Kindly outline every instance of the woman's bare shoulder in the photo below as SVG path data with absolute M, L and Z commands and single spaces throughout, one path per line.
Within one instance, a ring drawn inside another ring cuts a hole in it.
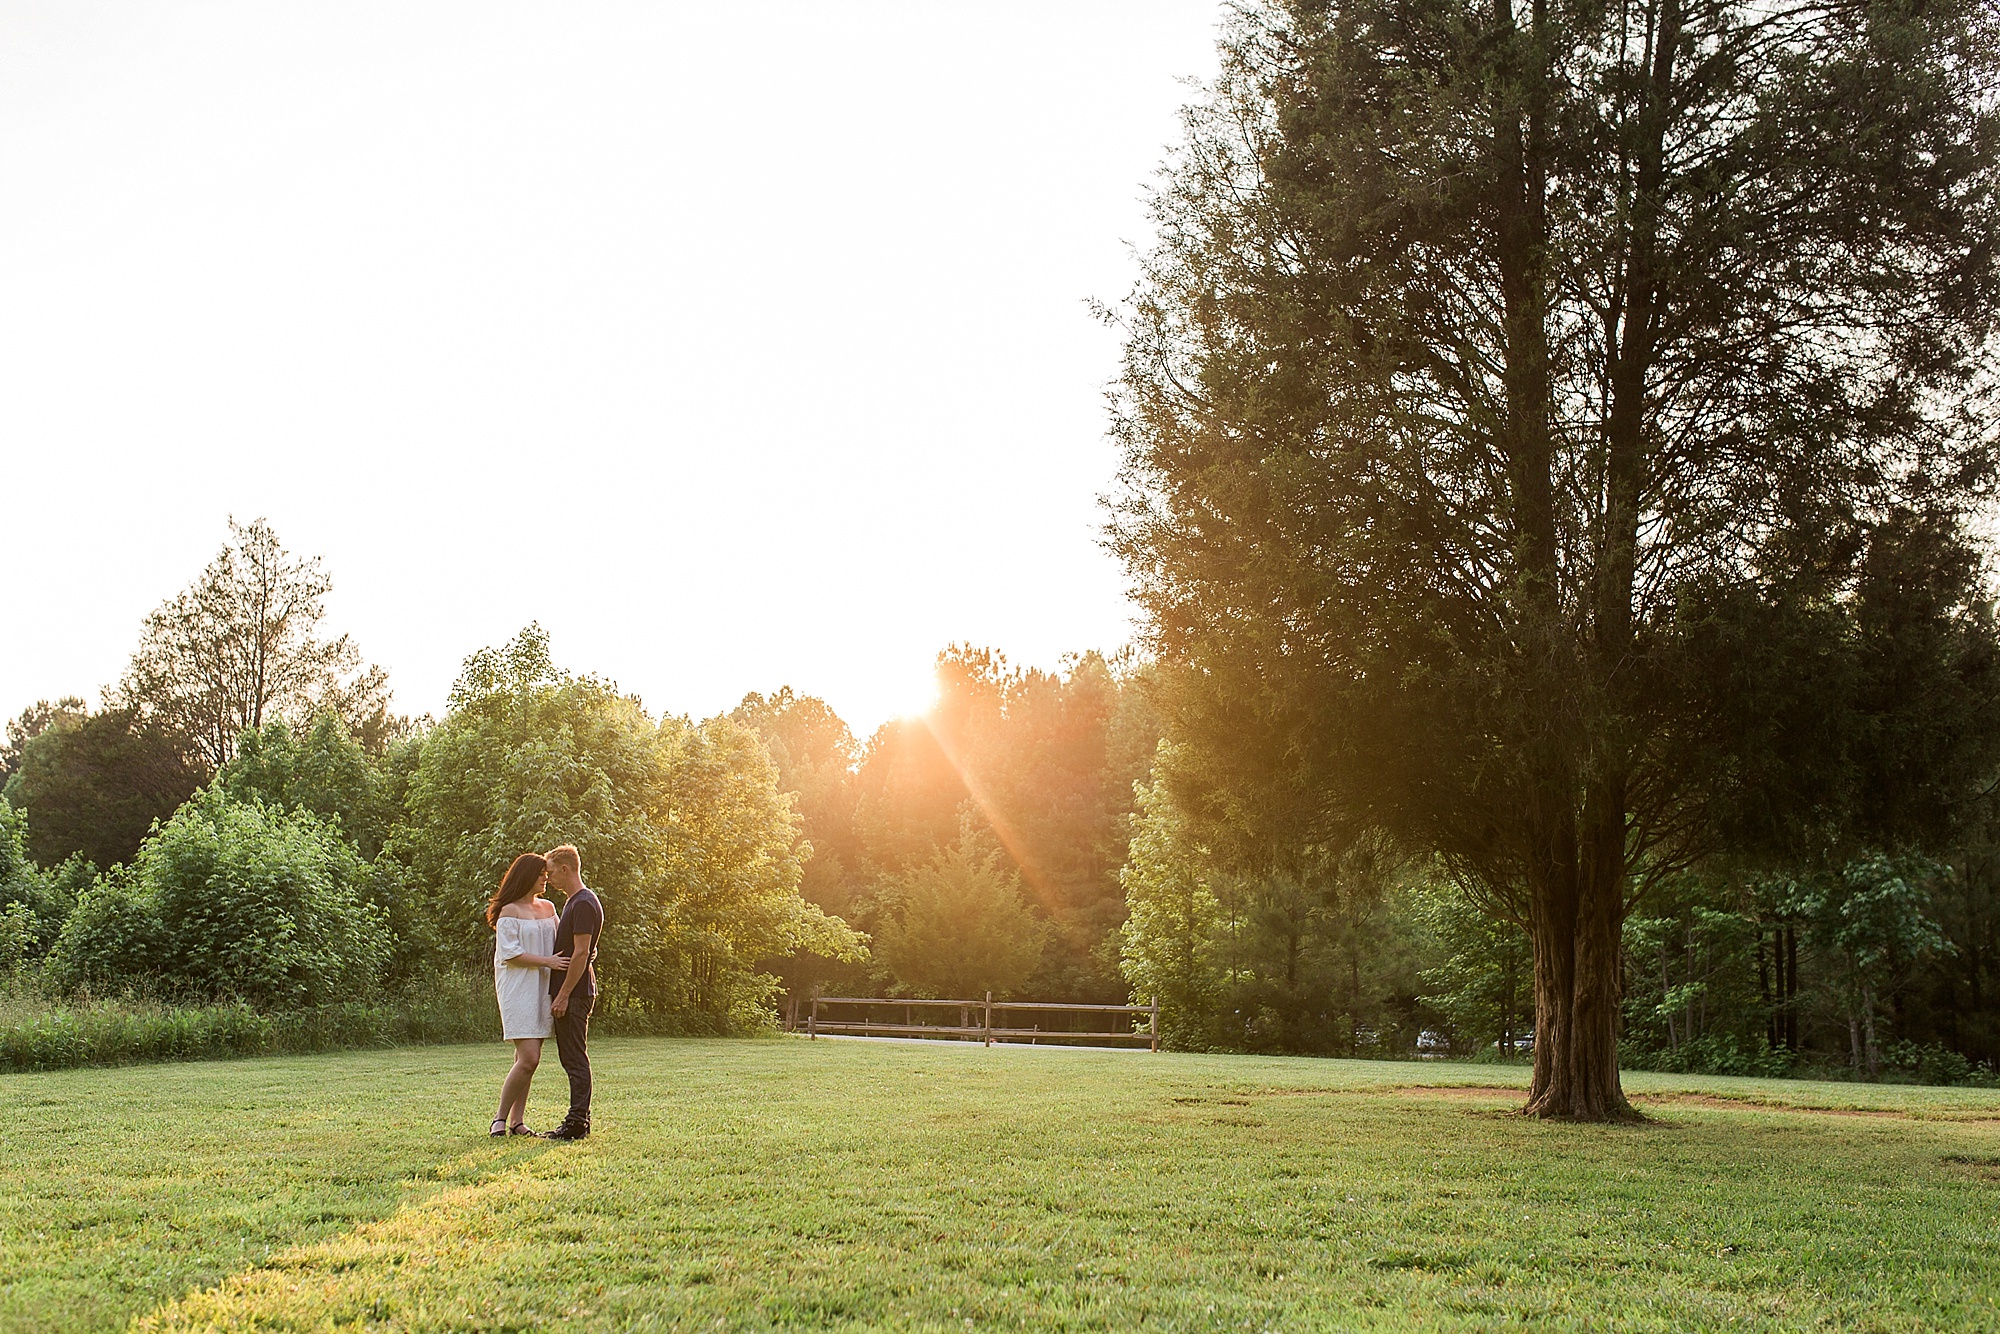
M 527 905 L 517 901 L 505 905 L 500 908 L 498 916 L 502 918 L 531 919 L 541 916 Z

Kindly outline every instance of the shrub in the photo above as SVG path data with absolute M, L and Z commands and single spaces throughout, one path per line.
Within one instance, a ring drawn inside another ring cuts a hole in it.
M 103 992 L 132 988 L 156 976 L 172 950 L 154 901 L 136 890 L 130 868 L 116 867 L 109 874 L 99 877 L 81 893 L 48 958 L 46 977 L 50 985 L 62 992 L 96 991 Z
M 80 856 L 72 856 L 50 871 L 39 868 L 27 852 L 28 822 L 25 814 L 0 797 L 0 913 L 9 914 L 10 925 L 0 931 L 9 943 L 0 946 L 0 967 L 40 959 L 47 953 L 61 927 L 73 909 L 79 892 L 95 878 L 96 868 Z
M 37 917 L 26 904 L 16 901 L 0 910 L 0 972 L 12 973 L 33 956 L 37 929 Z
M 214 786 L 193 798 L 143 844 L 130 871 L 100 878 L 82 897 L 50 959 L 50 978 L 57 986 L 109 988 L 144 981 L 172 993 L 235 997 L 262 1006 L 297 1007 L 360 995 L 373 985 L 390 949 L 384 916 L 363 898 L 370 871 L 336 826 L 305 810 L 279 811 L 256 800 L 238 801 Z
M 1938 1042 L 1923 1044 L 1903 1040 L 1888 1045 L 1883 1052 L 1884 1065 L 1893 1073 L 1927 1085 L 1987 1087 L 2000 1086 L 2000 1077 L 1990 1065 L 1976 1064 L 1968 1058 Z
M 1760 1043 L 1742 1044 L 1734 1033 L 1724 1032 L 1704 1035 L 1684 1042 L 1672 1049 L 1644 1047 L 1628 1041 L 1621 1046 L 1620 1063 L 1627 1068 L 1662 1072 L 1771 1077 L 1783 1077 L 1793 1074 L 1794 1058 L 1791 1053 Z

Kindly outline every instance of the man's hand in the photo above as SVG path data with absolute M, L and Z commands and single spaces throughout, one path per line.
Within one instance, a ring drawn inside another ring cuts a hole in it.
M 552 999 L 551 1006 L 553 1016 L 560 1018 L 565 1015 L 568 1007 L 568 997 L 560 994 Z

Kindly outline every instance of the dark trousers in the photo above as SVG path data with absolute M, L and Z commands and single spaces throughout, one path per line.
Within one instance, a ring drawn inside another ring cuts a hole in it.
M 592 1074 L 587 1051 L 587 1028 L 595 997 L 573 994 L 569 997 L 566 1014 L 554 1018 L 553 1025 L 560 1063 L 570 1081 L 570 1106 L 566 1121 L 588 1127 L 592 1089 Z

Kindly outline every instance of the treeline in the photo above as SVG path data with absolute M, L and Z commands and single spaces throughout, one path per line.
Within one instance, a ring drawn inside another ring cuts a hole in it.
M 812 855 L 802 883 L 806 898 L 869 933 L 874 944 L 867 960 L 794 959 L 784 971 L 792 993 L 873 994 L 882 989 L 923 997 L 974 998 L 983 995 L 1118 1003 L 1129 988 L 1120 970 L 1118 933 L 1126 914 L 1122 881 L 1136 783 L 1149 771 L 1160 734 L 1135 664 L 1090 653 L 1072 659 L 1061 673 L 1014 669 L 991 650 L 954 647 L 937 659 L 938 700 L 924 716 L 885 723 L 863 746 L 823 702 L 782 690 L 773 696 L 751 695 L 729 716 L 765 737 L 785 789 L 794 793 Z
M 52 997 L 130 994 L 181 1003 L 233 1000 L 276 1012 L 462 989 L 446 979 L 484 967 L 492 948 L 480 909 L 514 854 L 571 840 L 584 850 L 591 878 L 617 904 L 621 930 L 605 942 L 605 971 L 619 982 L 613 1005 L 669 1028 L 722 1032 L 762 1022 L 776 984 L 767 962 L 801 953 L 859 958 L 863 939 L 798 895 L 807 849 L 758 736 L 733 721 L 654 717 L 608 682 L 557 669 L 539 629 L 467 659 L 443 720 L 391 716 L 386 681 L 347 641 L 317 635 L 329 582 L 317 562 L 289 556 L 266 524 L 243 525 L 190 589 L 151 615 L 130 669 L 95 713 L 75 698 L 31 708 L 9 728 L 0 829 L 0 963 Z
M 34 706 L 9 725 L 0 811 L 0 965 L 54 997 L 134 994 L 192 1002 L 233 1000 L 280 1011 L 439 987 L 439 977 L 484 969 L 491 943 L 479 909 L 515 853 L 573 841 L 617 917 L 602 954 L 610 1010 L 681 1031 L 740 1031 L 768 1023 L 791 996 L 826 987 L 926 995 L 996 993 L 1119 999 L 1120 879 L 1135 781 L 1148 768 L 1157 737 L 1129 667 L 1085 654 L 1059 674 L 1015 670 L 988 650 L 952 649 L 939 657 L 939 704 L 927 717 L 888 723 L 863 745 L 823 702 L 782 689 L 707 721 L 652 715 L 608 681 L 559 669 L 540 630 L 468 657 L 442 720 L 393 716 L 385 678 L 347 642 L 317 636 L 328 581 L 317 561 L 292 558 L 264 523 L 241 526 L 193 586 L 149 617 L 131 668 L 95 712 L 77 697 Z
M 174 605 L 175 647 L 149 632 L 136 667 L 95 712 L 75 698 L 29 710 L 9 727 L 0 815 L 0 966 L 41 994 L 211 1005 L 198 1017 L 93 1019 L 106 1034 L 147 1027 L 162 1049 L 206 1051 L 259 1015 L 368 1004 L 367 1032 L 464 1032 L 464 1021 L 394 1019 L 426 996 L 462 996 L 490 958 L 480 907 L 514 852 L 573 840 L 617 917 L 603 957 L 610 1015 L 654 1031 L 740 1032 L 768 1025 L 813 993 L 1159 1001 L 1170 1044 L 1211 1050 L 1528 1059 L 1537 1041 L 1534 959 L 1521 905 L 1482 887 L 1448 859 L 1386 835 L 1326 838 L 1304 715 L 1275 707 L 1268 681 L 1084 653 L 1056 672 L 1016 669 L 991 650 L 956 646 L 939 655 L 936 704 L 860 740 L 823 701 L 784 688 L 705 721 L 654 716 L 608 681 L 559 669 L 539 629 L 468 657 L 442 720 L 393 716 L 382 676 L 314 638 L 325 577 L 252 524 Z M 1724 847 L 1646 877 L 1621 926 L 1620 1057 L 1627 1066 L 1746 1073 L 1833 1071 L 1949 1082 L 1986 1079 L 2000 1051 L 2000 811 L 1989 776 L 2000 762 L 2000 645 L 1976 560 L 1951 532 L 1898 521 L 1858 550 L 1859 579 L 1795 631 L 1813 639 L 1823 672 L 1810 683 L 1735 670 L 1747 687 L 1711 720 L 1758 742 L 1688 762 L 1734 764 Z M 282 626 L 233 611 L 188 634 L 185 607 L 267 607 L 250 586 L 292 590 Z M 1802 650 L 1743 638 L 1737 648 L 1794 660 Z M 259 679 L 289 682 L 283 696 L 234 693 Z

